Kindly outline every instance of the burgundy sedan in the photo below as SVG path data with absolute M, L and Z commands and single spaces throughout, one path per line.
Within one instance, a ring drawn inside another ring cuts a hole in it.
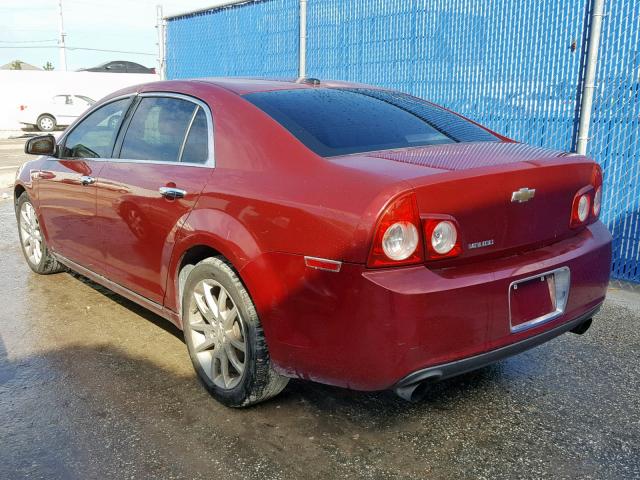
M 153 83 L 121 90 L 106 98 L 77 120 L 57 142 L 49 135 L 28 140 L 25 152 L 41 156 L 21 166 L 15 186 L 15 203 L 21 243 L 28 264 L 36 273 L 49 274 L 69 268 L 161 315 L 182 329 L 194 368 L 208 391 L 226 406 L 247 406 L 278 394 L 292 377 L 362 390 L 394 389 L 403 398 L 418 399 L 429 383 L 475 369 L 539 344 L 568 331 L 584 333 L 605 298 L 611 257 L 611 236 L 599 218 L 602 198 L 602 175 L 599 166 L 587 157 L 519 144 L 448 110 L 406 94 L 363 85 L 305 79 L 296 82 L 249 79 L 206 79 Z

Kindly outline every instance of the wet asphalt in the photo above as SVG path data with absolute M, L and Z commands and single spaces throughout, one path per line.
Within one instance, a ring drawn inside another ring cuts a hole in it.
M 569 478 L 592 479 L 640 479 L 640 292 L 611 288 L 606 304 L 590 330 L 582 336 L 569 334 L 495 365 L 434 385 L 422 402 L 410 405 L 388 392 L 366 394 L 295 380 L 277 398 L 246 410 L 231 410 L 218 404 L 201 388 L 192 370 L 180 332 L 165 321 L 130 302 L 72 273 L 38 277 L 28 269 L 19 250 L 12 201 L 4 198 L 0 205 L 0 479 L 130 479 L 145 478 L 292 479 L 321 478 L 464 479 Z

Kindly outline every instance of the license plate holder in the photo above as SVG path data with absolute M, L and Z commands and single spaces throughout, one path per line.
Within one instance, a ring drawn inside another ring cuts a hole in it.
M 517 333 L 534 327 L 550 321 L 558 317 L 564 313 L 569 293 L 570 283 L 570 272 L 568 267 L 564 267 L 518 280 L 510 284 L 508 293 L 509 307 L 509 317 L 511 333 Z

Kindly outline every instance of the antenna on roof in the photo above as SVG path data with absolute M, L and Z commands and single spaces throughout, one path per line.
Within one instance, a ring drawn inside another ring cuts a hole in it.
M 305 84 L 316 86 L 320 85 L 321 81 L 319 79 L 310 77 L 301 77 L 296 80 L 296 83 L 300 83 Z

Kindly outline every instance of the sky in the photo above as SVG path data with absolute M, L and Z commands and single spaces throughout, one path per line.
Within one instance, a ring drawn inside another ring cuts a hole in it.
M 127 60 L 137 62 L 149 67 L 157 67 L 157 56 L 156 5 L 161 3 L 165 16 L 221 4 L 222 0 L 62 0 L 66 47 L 74 47 L 115 50 L 140 53 L 114 53 L 67 49 L 67 70 L 91 67 L 110 60 Z M 0 66 L 16 59 L 41 67 L 48 62 L 52 63 L 56 70 L 60 69 L 58 42 L 59 29 L 58 0 L 0 0 Z M 16 47 L 39 47 L 35 48 L 20 48 Z

